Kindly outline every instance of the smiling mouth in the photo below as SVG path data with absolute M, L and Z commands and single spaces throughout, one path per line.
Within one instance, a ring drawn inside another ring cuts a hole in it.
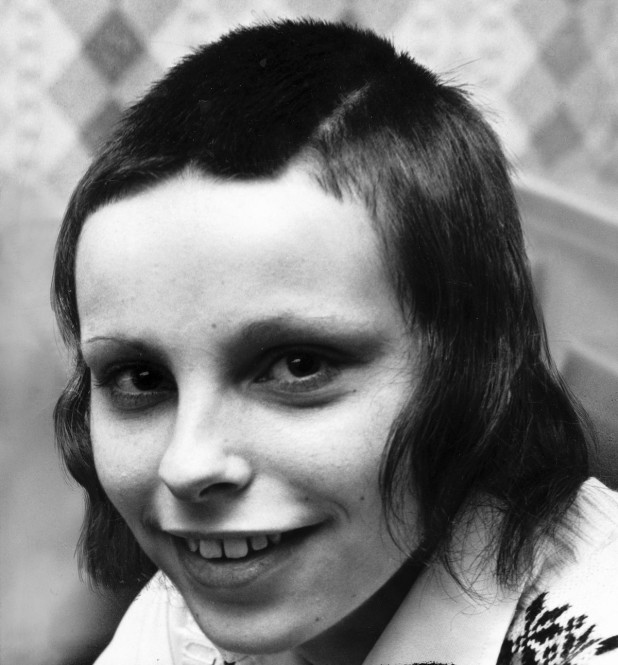
M 300 539 L 310 531 L 315 529 L 315 525 L 288 531 L 254 535 L 245 537 L 240 536 L 230 537 L 196 539 L 197 538 L 178 538 L 190 553 L 198 555 L 203 559 L 213 563 L 220 563 L 241 562 L 255 558 L 268 553 L 282 544 L 291 544 L 295 541 Z
M 245 589 L 244 593 L 254 593 L 254 584 L 267 583 L 274 573 L 286 565 L 296 561 L 306 545 L 324 526 L 323 522 L 281 532 L 272 532 L 203 536 L 198 533 L 169 533 L 177 551 L 181 568 L 186 576 L 180 583 L 186 585 L 187 594 L 194 593 L 196 589 L 208 589 L 209 593 L 233 594 L 234 603 L 239 601 L 241 589 Z

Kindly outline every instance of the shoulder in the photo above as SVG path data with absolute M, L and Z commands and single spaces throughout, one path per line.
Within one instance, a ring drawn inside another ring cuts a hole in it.
M 529 665 L 551 665 L 618 664 L 618 495 L 593 478 L 584 484 L 570 512 L 569 521 L 563 535 L 543 552 L 543 559 L 533 581 L 523 593 L 503 647 L 499 665 L 522 663 Z

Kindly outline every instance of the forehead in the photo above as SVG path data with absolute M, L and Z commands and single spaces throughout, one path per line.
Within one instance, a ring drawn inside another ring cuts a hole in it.
M 276 179 L 220 182 L 193 173 L 179 176 L 138 194 L 102 207 L 86 221 L 78 246 L 76 277 L 79 312 L 82 326 L 99 325 L 111 315 L 117 323 L 153 319 L 153 308 L 164 310 L 167 317 L 185 316 L 192 307 L 196 319 L 208 319 L 214 324 L 233 317 L 258 318 L 263 315 L 293 314 L 365 316 L 381 308 L 396 308 L 393 292 L 386 276 L 377 235 L 363 205 L 351 199 L 339 200 L 325 192 L 302 171 L 291 171 Z

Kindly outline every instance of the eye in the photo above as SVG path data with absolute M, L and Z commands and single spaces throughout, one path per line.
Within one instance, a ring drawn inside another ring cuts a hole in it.
M 147 368 L 135 367 L 119 372 L 115 379 L 114 383 L 116 388 L 126 393 L 136 394 L 144 392 L 151 392 L 157 390 L 165 380 L 161 373 Z
M 339 372 L 334 362 L 318 353 L 310 351 L 292 351 L 278 357 L 270 364 L 265 372 L 257 378 L 258 383 L 265 384 L 270 388 L 278 392 L 309 392 L 316 391 L 330 384 Z
M 100 380 L 93 380 L 94 386 L 106 390 L 113 405 L 119 409 L 128 410 L 134 410 L 142 408 L 147 408 L 167 399 L 177 391 L 173 380 L 163 371 L 155 367 L 143 364 L 117 366 L 109 369 Z
M 304 379 L 320 372 L 323 368 L 324 362 L 314 354 L 306 353 L 299 353 L 295 354 L 289 354 L 275 364 L 271 370 L 271 374 L 283 379 L 291 377 L 299 379 Z

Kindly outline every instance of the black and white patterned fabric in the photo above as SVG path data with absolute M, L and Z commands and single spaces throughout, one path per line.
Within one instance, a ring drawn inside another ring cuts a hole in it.
M 618 633 L 608 636 L 600 633 L 595 624 L 586 614 L 580 614 L 568 604 L 556 605 L 551 602 L 551 594 L 545 592 L 538 595 L 519 617 L 513 630 L 503 644 L 497 665 L 583 665 L 596 662 L 595 657 L 614 652 L 612 662 L 618 662 Z

